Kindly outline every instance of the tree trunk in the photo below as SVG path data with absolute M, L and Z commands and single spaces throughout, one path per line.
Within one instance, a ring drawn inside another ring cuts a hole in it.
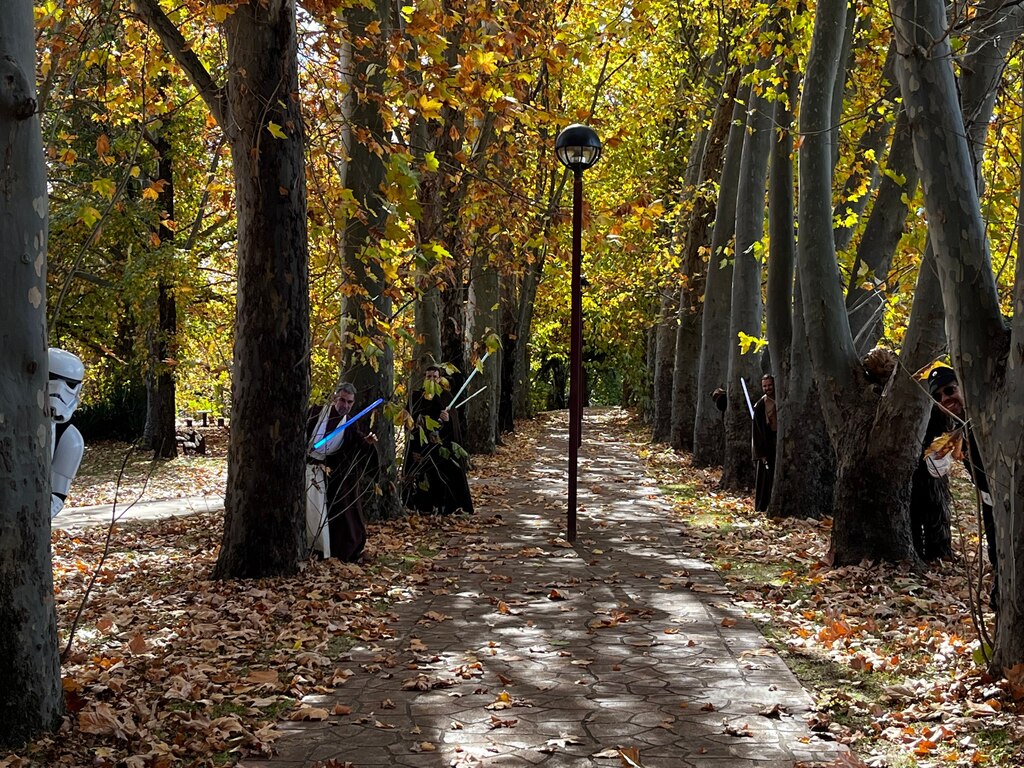
M 709 396 L 714 389 L 726 386 L 727 360 L 733 268 L 728 248 L 735 232 L 736 194 L 741 152 L 744 141 L 745 123 L 744 117 L 749 88 L 744 86 L 734 105 L 719 186 L 718 210 L 715 217 L 705 290 L 697 393 L 697 412 L 694 430 L 693 461 L 696 466 L 709 466 L 721 463 L 724 451 L 724 432 L 722 416 Z
M 710 262 L 705 264 L 702 252 L 708 247 L 716 212 L 716 203 L 711 190 L 706 188 L 721 174 L 726 141 L 740 77 L 738 69 L 727 78 L 712 120 L 701 168 L 700 188 L 696 194 L 684 237 L 681 262 L 686 279 L 680 289 L 675 348 L 671 403 L 670 443 L 675 448 L 692 450 L 699 392 L 697 379 L 699 367 L 705 284 Z
M 857 229 L 857 223 L 870 199 L 878 177 L 879 158 L 890 133 L 891 123 L 889 118 L 899 93 L 893 72 L 895 53 L 895 47 L 890 45 L 883 69 L 883 80 L 891 83 L 880 100 L 881 104 L 872 110 L 866 127 L 858 142 L 853 158 L 852 169 L 844 185 L 839 204 L 835 205 L 834 218 L 837 223 L 834 233 L 836 252 L 843 251 L 848 247 Z
M 1024 384 L 1021 367 L 1024 330 L 1019 303 L 1024 295 L 1024 273 L 1018 260 L 1014 297 L 1017 303 L 1012 328 L 1008 331 L 1002 319 L 979 202 L 974 163 L 958 102 L 942 3 L 934 0 L 890 0 L 900 55 L 897 73 L 911 126 L 942 290 L 951 356 L 974 428 L 992 492 L 996 524 L 1001 600 L 995 652 L 995 666 L 1006 669 L 1024 661 L 1024 582 L 1017 582 L 1016 573 L 1024 564 L 1024 484 L 1019 442 L 1024 426 Z M 976 69 L 985 66 L 981 61 L 971 63 Z
M 149 400 L 148 416 L 153 422 L 146 427 L 150 435 L 150 446 L 156 458 L 174 458 L 177 454 L 175 419 L 176 415 L 175 401 L 174 360 L 177 356 L 177 319 L 174 287 L 166 278 L 160 277 L 157 289 L 157 328 L 151 339 L 148 381 L 153 383 L 147 390 Z M 167 226 L 167 220 L 173 221 L 175 214 L 174 202 L 173 161 L 170 142 L 161 136 L 153 146 L 159 154 L 157 180 L 163 183 L 159 195 L 161 212 L 166 218 L 161 221 L 158 231 L 161 247 L 165 243 L 166 258 L 174 260 L 172 245 L 175 231 Z
M 821 412 L 817 388 L 814 383 L 803 320 L 802 301 L 799 285 L 794 288 L 795 258 L 793 143 L 792 133 L 793 111 L 799 92 L 799 77 L 789 61 L 778 64 L 781 80 L 788 85 L 784 101 L 777 102 L 776 119 L 780 134 L 770 150 L 769 229 L 770 248 L 766 293 L 767 333 L 772 354 L 777 410 L 777 447 L 772 496 L 767 513 L 771 517 L 819 517 L 831 513 L 835 478 L 835 458 Z M 783 21 L 787 41 L 792 35 L 792 25 Z
M 389 4 L 384 0 L 378 0 L 374 9 L 358 5 L 344 11 L 351 39 L 362 38 L 375 40 L 375 46 L 352 51 L 351 64 L 353 86 L 349 93 L 348 114 L 350 124 L 361 130 L 349 133 L 349 160 L 345 170 L 345 184 L 351 191 L 363 214 L 350 217 L 346 222 L 342 247 L 346 278 L 358 287 L 358 291 L 345 293 L 343 315 L 355 333 L 371 341 L 366 349 L 345 339 L 343 367 L 345 378 L 356 387 L 360 404 L 366 405 L 379 398 L 390 401 L 394 391 L 394 353 L 389 332 L 385 327 L 391 319 L 393 304 L 377 249 L 388 215 L 381 188 L 387 172 L 383 160 L 365 141 L 354 138 L 356 134 L 369 137 L 367 141 L 379 141 L 385 132 L 377 98 L 383 94 L 386 53 L 384 42 L 390 28 Z M 389 519 L 401 513 L 402 505 L 398 489 L 395 424 L 386 406 L 373 415 L 372 428 L 378 439 L 379 468 L 373 482 L 378 492 L 364 495 L 363 510 L 369 519 Z M 367 27 L 376 22 L 381 30 L 377 36 L 367 33 Z
M 655 356 L 652 381 L 652 442 L 667 443 L 671 435 L 672 397 L 672 388 L 677 329 L 678 308 L 676 298 L 676 289 L 672 286 L 667 286 L 662 290 L 657 320 L 653 330 L 655 338 Z
M 470 323 L 469 336 L 473 341 L 477 355 L 483 356 L 488 348 L 494 350 L 483 364 L 483 370 L 477 373 L 464 397 L 484 389 L 465 405 L 465 412 L 468 429 L 464 434 L 467 450 L 473 453 L 491 454 L 495 451 L 498 437 L 497 422 L 498 397 L 501 383 L 502 357 L 500 347 L 496 345 L 499 320 L 500 287 L 498 270 L 491 264 L 487 254 L 478 252 L 476 263 L 472 270 L 468 319 Z
M 772 140 L 774 107 L 765 88 L 759 95 L 751 92 L 745 137 L 741 155 L 736 208 L 736 243 L 732 285 L 730 330 L 726 346 L 728 352 L 727 405 L 725 416 L 725 444 L 721 488 L 735 490 L 753 488 L 754 468 L 751 458 L 751 418 L 742 389 L 741 379 L 746 382 L 752 400 L 756 400 L 755 389 L 760 384 L 761 368 L 758 354 L 742 354 L 738 340 L 741 333 L 760 339 L 762 318 L 761 277 L 761 241 L 764 234 L 765 200 L 769 153 Z
M 233 385 L 225 528 L 222 546 L 214 571 L 214 578 L 247 578 L 296 573 L 302 549 L 305 490 L 306 409 L 309 397 L 309 301 L 304 134 L 298 94 L 295 0 L 271 0 L 264 4 L 239 5 L 223 24 L 230 58 L 227 95 L 236 196 L 238 227 L 238 278 Z M 287 136 L 276 138 L 268 128 L 272 122 Z
M 882 334 L 885 298 L 881 291 L 874 288 L 867 289 L 863 285 L 886 282 L 896 248 L 903 235 L 908 211 L 908 202 L 914 198 L 918 181 L 918 173 L 914 160 L 911 134 L 905 110 L 901 108 L 897 118 L 892 142 L 886 161 L 887 173 L 883 178 L 859 243 L 847 291 L 846 304 L 849 314 L 849 321 L 858 353 L 863 355 L 875 345 Z M 889 286 L 889 290 L 894 292 L 897 286 Z
M 35 57 L 32 3 L 27 0 L 10 0 L 0 5 L 0 65 L 4 69 L 0 94 L 0 144 L 5 161 L 0 169 L 0 288 L 3 292 L 0 310 L 4 352 L 0 357 L 0 401 L 4 410 L 0 425 L 0 668 L 0 747 L 15 747 L 60 724 L 64 705 L 58 656 L 50 544 L 50 492 L 51 421 L 44 407 L 48 377 L 46 316 L 47 194 L 43 149 L 35 98 Z

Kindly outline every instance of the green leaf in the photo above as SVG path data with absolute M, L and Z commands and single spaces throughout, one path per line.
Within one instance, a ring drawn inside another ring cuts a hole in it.
M 439 167 L 439 162 L 436 157 L 436 153 L 433 151 L 425 153 L 424 160 L 426 169 L 430 171 L 436 171 Z

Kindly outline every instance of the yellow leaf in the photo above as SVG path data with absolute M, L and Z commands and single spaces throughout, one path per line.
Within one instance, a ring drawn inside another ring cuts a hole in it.
M 418 109 L 423 117 L 428 120 L 435 119 L 440 117 L 440 111 L 442 107 L 442 102 L 432 99 L 424 94 L 420 96 L 417 102 Z
M 282 129 L 280 125 L 270 121 L 267 126 L 268 131 L 276 138 L 281 139 L 286 139 L 288 138 Z
M 208 12 L 213 19 L 218 23 L 223 23 L 227 17 L 235 12 L 236 7 L 225 3 L 209 4 L 208 7 Z

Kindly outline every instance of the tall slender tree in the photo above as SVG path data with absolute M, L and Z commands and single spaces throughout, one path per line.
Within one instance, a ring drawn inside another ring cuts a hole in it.
M 32 2 L 13 0 L 0 5 L 0 150 L 5 158 L 0 174 L 0 315 L 0 336 L 4 352 L 0 357 L 0 551 L 0 747 L 13 747 L 59 724 L 63 711 L 54 604 L 49 525 L 51 425 L 45 406 L 47 381 L 46 279 L 48 202 L 40 124 L 36 112 L 35 43 Z

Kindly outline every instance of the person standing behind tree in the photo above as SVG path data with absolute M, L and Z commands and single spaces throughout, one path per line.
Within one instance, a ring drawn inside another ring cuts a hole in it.
M 930 561 L 952 556 L 950 523 L 952 503 L 948 477 L 950 457 L 939 458 L 927 453 L 929 446 L 939 437 L 953 428 L 948 415 L 937 405 L 931 411 L 922 447 L 922 455 L 912 478 L 910 509 L 910 519 L 915 550 L 922 559 Z M 936 397 L 937 391 L 931 394 Z
M 340 383 L 326 405 L 310 407 L 308 414 L 308 432 L 310 440 L 309 462 L 322 465 L 328 470 L 325 504 L 331 556 L 350 562 L 358 560 L 363 551 L 367 536 L 362 513 L 361 497 L 378 468 L 376 445 L 377 437 L 366 428 L 367 420 L 361 420 L 332 436 L 334 431 L 347 421 L 355 402 L 355 387 L 348 383 Z M 314 447 L 326 438 L 326 442 L 318 448 Z
M 980 496 L 987 554 L 993 573 L 993 587 L 989 598 L 993 610 L 998 612 L 999 595 L 998 590 L 998 565 L 995 524 L 993 506 L 986 474 L 976 440 L 967 421 L 966 408 L 955 371 L 946 365 L 933 368 L 928 377 L 929 392 L 944 412 L 952 417 L 949 421 L 950 431 L 958 425 L 963 437 L 961 441 L 951 441 L 940 450 L 926 453 L 925 459 L 932 474 L 937 477 L 948 475 L 954 458 L 961 458 Z
M 403 500 L 406 506 L 419 512 L 429 514 L 435 512 L 448 514 L 460 511 L 473 514 L 473 505 L 463 460 L 465 452 L 462 446 L 457 414 L 449 411 L 452 396 L 444 391 L 440 368 L 432 365 L 425 370 L 423 386 L 412 394 L 408 408 L 413 424 L 407 436 L 407 446 L 403 484 Z
M 771 497 L 776 456 L 777 418 L 774 384 L 774 377 L 770 374 L 765 374 L 761 380 L 763 395 L 753 407 L 752 440 L 752 453 L 755 464 L 755 511 L 767 511 Z

